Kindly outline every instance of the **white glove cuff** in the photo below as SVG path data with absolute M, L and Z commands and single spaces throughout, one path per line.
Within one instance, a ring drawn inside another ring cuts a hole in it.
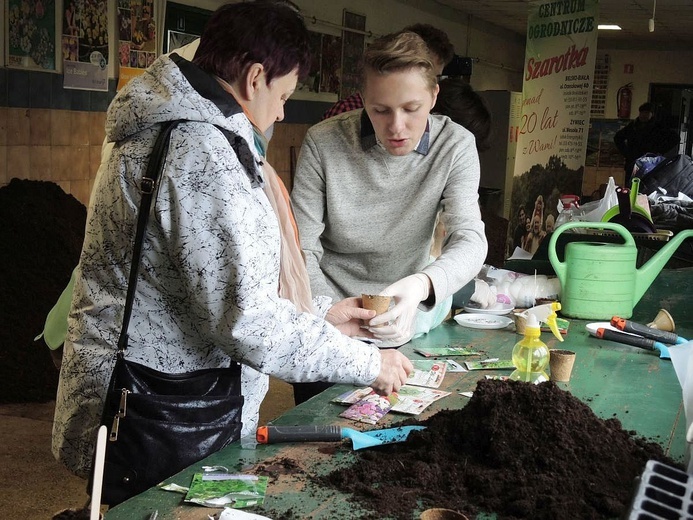
M 422 273 L 417 273 L 413 275 L 421 284 L 421 297 L 419 301 L 420 302 L 424 301 L 428 299 L 429 295 L 430 280 L 428 276 Z

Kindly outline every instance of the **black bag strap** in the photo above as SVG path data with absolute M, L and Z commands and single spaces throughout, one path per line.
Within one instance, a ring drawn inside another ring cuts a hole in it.
M 176 120 L 165 123 L 157 138 L 150 156 L 149 162 L 141 183 L 142 198 L 140 204 L 132 260 L 130 269 L 127 294 L 122 326 L 118 343 L 118 353 L 122 355 L 127 347 L 128 341 L 127 333 L 129 325 L 136 290 L 138 274 L 142 253 L 142 246 L 153 197 L 159 175 L 163 169 L 164 158 L 168 150 L 170 132 L 184 120 Z

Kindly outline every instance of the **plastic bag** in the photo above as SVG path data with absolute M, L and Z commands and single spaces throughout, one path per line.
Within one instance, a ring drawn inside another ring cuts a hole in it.
M 637 177 L 642 178 L 646 175 L 656 166 L 667 157 L 651 153 L 647 153 L 636 160 L 633 169 L 632 174 Z
M 618 200 L 616 192 L 616 185 L 613 177 L 609 177 L 605 193 L 603 198 L 597 201 L 593 201 L 585 204 L 575 211 L 573 215 L 573 220 L 591 222 L 600 222 L 605 213 L 612 207 L 618 205 Z
M 686 343 L 680 344 L 669 350 L 674 369 L 682 389 L 683 402 L 686 425 L 686 439 L 687 443 L 684 460 L 688 473 L 693 475 L 693 458 L 691 455 L 691 451 L 693 440 L 693 377 L 687 376 L 693 373 L 693 340 Z
M 560 281 L 555 277 L 549 277 L 545 275 L 528 275 L 485 265 L 475 280 L 475 293 L 470 297 L 470 301 L 477 303 L 481 308 L 486 309 L 500 308 L 504 305 L 525 308 L 533 307 L 537 299 L 558 299 L 560 295 Z

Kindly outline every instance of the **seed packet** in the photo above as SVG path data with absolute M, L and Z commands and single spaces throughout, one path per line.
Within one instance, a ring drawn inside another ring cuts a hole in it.
M 339 404 L 354 404 L 363 399 L 367 396 L 374 393 L 371 387 L 365 387 L 363 388 L 357 388 L 353 390 L 350 390 L 339 395 L 332 399 L 332 402 Z
M 251 475 L 220 473 L 195 473 L 189 490 L 185 497 L 185 501 L 216 508 L 223 507 L 244 508 L 263 504 L 268 482 L 268 477 Z
M 424 360 L 411 360 L 414 369 L 407 379 L 406 385 L 410 385 L 434 388 L 438 388 L 441 384 L 446 373 L 447 365 L 444 361 Z
M 512 360 L 495 360 L 473 361 L 464 363 L 466 368 L 469 370 L 482 370 L 505 369 L 515 369 Z
M 560 334 L 565 335 L 568 333 L 568 329 L 570 325 L 569 321 L 563 318 L 556 317 L 556 323 L 557 327 Z M 550 327 L 546 323 L 542 322 L 540 328 L 541 331 L 546 332 L 551 332 Z
M 480 353 L 474 350 L 471 345 L 463 347 L 459 346 L 455 347 L 450 346 L 446 347 L 435 347 L 415 348 L 414 351 L 426 357 L 460 356 L 476 355 Z
M 427 408 L 430 404 L 451 394 L 449 392 L 428 388 L 405 385 L 400 388 L 398 395 L 399 401 L 392 407 L 391 411 L 394 412 L 417 415 Z
M 457 362 L 451 359 L 447 359 L 443 361 L 445 361 L 447 368 L 446 367 L 446 372 L 454 373 L 463 372 L 467 372 L 467 369 L 463 366 Z
M 398 400 L 397 394 L 392 394 L 389 396 L 381 396 L 373 392 L 348 408 L 338 416 L 357 421 L 374 425 L 387 413 Z

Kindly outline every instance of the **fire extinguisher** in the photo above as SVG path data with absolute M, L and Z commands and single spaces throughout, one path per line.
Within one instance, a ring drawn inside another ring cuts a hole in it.
M 617 107 L 618 118 L 623 119 L 629 119 L 631 114 L 632 92 L 632 83 L 628 83 L 618 89 L 617 94 Z

